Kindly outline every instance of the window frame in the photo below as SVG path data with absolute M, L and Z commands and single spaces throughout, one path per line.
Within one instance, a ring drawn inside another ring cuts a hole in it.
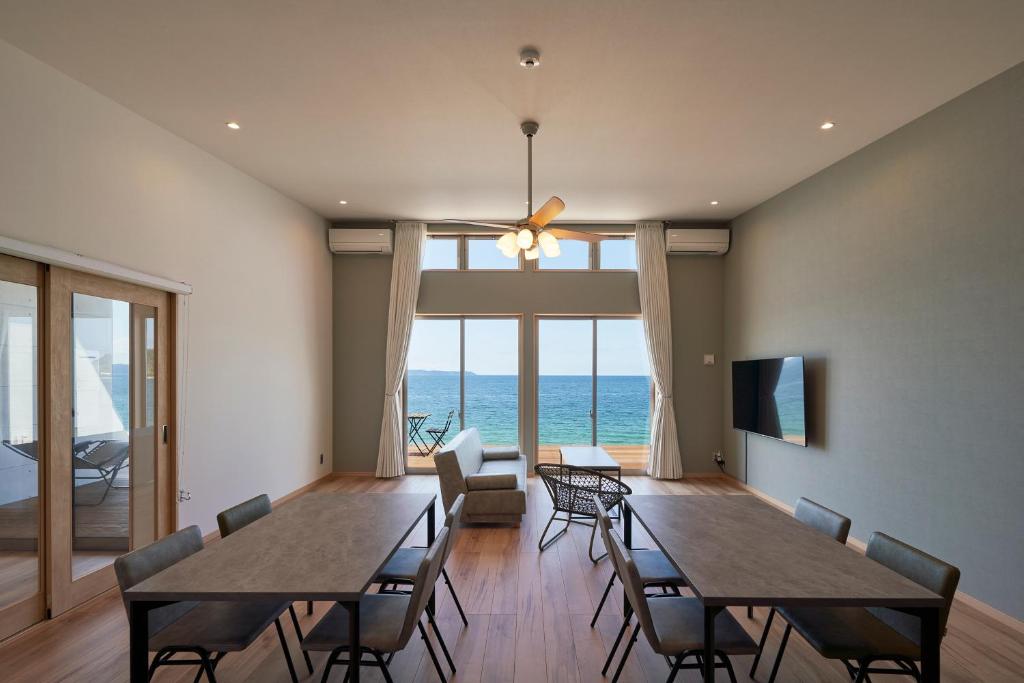
M 471 268 L 469 262 L 469 242 L 472 240 L 482 241 L 483 240 L 494 240 L 501 237 L 505 233 L 475 233 L 460 235 L 462 258 L 460 271 L 471 272 L 484 272 L 499 273 L 520 272 L 524 271 L 525 259 L 522 249 L 516 257 L 517 267 L 504 269 L 496 268 Z
M 634 232 L 631 234 L 604 235 L 602 242 L 595 244 L 596 247 L 595 252 L 594 270 L 600 272 L 634 273 L 638 272 L 638 258 L 637 261 L 637 267 L 633 268 L 604 268 L 601 264 L 601 248 L 605 242 L 612 241 L 632 241 L 634 244 L 634 251 L 636 246 L 636 236 Z
M 463 260 L 462 255 L 462 249 L 460 235 L 454 234 L 427 234 L 427 240 L 450 241 L 454 241 L 456 245 L 456 263 L 455 268 L 428 268 L 424 267 L 421 258 L 421 272 L 456 272 L 462 269 Z
M 591 341 L 591 446 L 598 446 L 598 392 L 597 382 L 598 360 L 598 320 L 642 320 L 642 314 L 625 314 L 534 314 L 533 319 L 533 420 L 533 441 L 534 465 L 539 462 L 540 452 L 540 412 L 539 408 L 540 388 L 540 321 L 545 320 L 586 320 L 592 322 Z M 652 375 L 649 398 L 648 413 L 649 425 L 653 418 L 653 412 L 655 400 L 655 389 Z M 634 469 L 622 468 L 622 475 L 646 475 L 645 469 Z
M 459 431 L 465 429 L 464 419 L 465 405 L 466 320 L 515 320 L 517 325 L 516 337 L 517 349 L 517 401 L 517 418 L 516 431 L 519 443 L 523 444 L 523 409 L 524 403 L 523 384 L 525 363 L 524 354 L 524 313 L 452 314 L 423 314 L 417 313 L 414 319 L 435 320 L 459 320 L 459 405 L 457 413 Z M 425 467 L 409 467 L 408 404 L 408 384 L 409 370 L 407 366 L 402 382 L 403 448 L 406 448 L 406 474 L 437 474 L 435 466 Z M 515 272 L 513 271 L 491 271 L 495 272 Z

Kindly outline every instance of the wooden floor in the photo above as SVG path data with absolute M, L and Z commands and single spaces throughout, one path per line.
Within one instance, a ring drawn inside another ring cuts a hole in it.
M 590 617 L 611 571 L 607 560 L 594 566 L 587 557 L 588 530 L 578 526 L 542 554 L 537 551 L 537 539 L 551 509 L 542 488 L 531 478 L 528 511 L 521 528 L 461 528 L 448 568 L 470 618 L 470 628 L 463 629 L 443 584 L 438 584 L 438 606 L 442 632 L 453 651 L 459 673 L 452 681 L 494 682 L 599 681 L 601 665 L 619 624 L 620 591 L 614 591 L 596 630 L 589 627 Z M 57 681 L 127 681 L 128 628 L 120 596 L 112 590 L 71 614 L 46 623 L 0 645 L 0 680 L 38 683 Z M 1024 681 L 1024 637 L 959 602 L 953 610 L 943 648 L 943 682 L 956 683 L 967 681 Z M 288 675 L 272 627 L 247 652 L 228 655 L 217 671 L 219 681 L 285 681 Z M 779 681 L 850 681 L 841 667 L 818 658 L 796 635 L 791 639 Z M 433 491 L 437 484 L 434 476 L 410 476 L 395 480 L 349 477 L 326 480 L 317 491 Z M 686 494 L 731 494 L 741 492 L 727 480 L 709 479 L 663 482 L 631 476 L 626 480 L 639 493 Z M 437 679 L 421 641 L 415 639 L 391 664 L 395 681 L 433 681 Z M 664 681 L 669 670 L 641 639 L 626 668 L 622 681 Z M 733 613 L 752 634 L 759 635 L 767 611 L 759 609 L 751 621 L 739 609 Z M 192 681 L 195 672 L 183 667 L 179 670 L 161 670 L 156 681 Z M 312 618 L 298 609 L 303 628 L 308 630 L 328 607 L 319 603 Z M 746 681 L 751 657 L 733 658 L 740 681 Z M 769 640 L 765 658 L 773 658 L 782 631 L 779 627 Z M 313 654 L 316 674 L 302 679 L 319 681 L 325 655 Z M 423 543 L 426 534 L 422 524 L 409 543 Z M 766 681 L 770 665 L 763 663 L 756 680 Z M 676 680 L 691 682 L 701 680 L 693 671 Z M 341 681 L 345 671 L 338 666 L 330 680 Z M 380 681 L 379 673 L 370 670 L 367 680 Z M 637 545 L 648 541 L 638 532 Z

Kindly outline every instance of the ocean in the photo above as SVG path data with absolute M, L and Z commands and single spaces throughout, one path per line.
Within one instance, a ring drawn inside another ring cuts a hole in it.
M 538 386 L 538 436 L 540 445 L 587 445 L 591 443 L 591 376 L 541 375 Z M 608 445 L 640 445 L 649 443 L 650 378 L 646 376 L 597 376 L 597 442 Z M 465 380 L 465 425 L 479 428 L 484 443 L 496 445 L 513 445 L 518 443 L 518 377 L 510 375 L 480 375 L 467 373 Z M 408 376 L 408 413 L 431 413 L 420 430 L 443 426 L 449 411 L 459 408 L 459 377 L 457 372 L 429 372 L 412 370 Z M 448 435 L 457 434 L 459 422 L 457 412 Z

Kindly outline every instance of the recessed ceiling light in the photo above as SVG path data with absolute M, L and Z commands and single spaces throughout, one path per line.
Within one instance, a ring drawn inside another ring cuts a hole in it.
M 239 130 L 241 127 L 239 123 L 235 121 L 228 121 L 225 125 L 229 128 L 233 130 Z
M 338 204 L 339 203 L 341 205 L 346 205 L 348 202 L 345 200 L 339 200 Z
M 832 121 L 825 121 L 820 125 L 820 129 L 823 130 L 829 130 L 835 127 L 836 124 Z
M 715 206 L 719 205 L 719 201 L 715 200 L 710 201 L 710 205 Z

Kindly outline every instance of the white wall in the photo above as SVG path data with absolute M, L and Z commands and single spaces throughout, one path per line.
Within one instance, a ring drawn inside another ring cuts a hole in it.
M 278 498 L 331 471 L 331 260 L 325 244 L 325 221 L 296 202 L 0 40 L 0 234 L 55 247 L 192 284 L 189 359 L 191 373 L 186 390 L 187 421 L 180 483 L 192 492 L 192 500 L 179 506 L 179 525 L 199 524 L 205 533 L 214 529 L 217 511 L 262 491 Z

